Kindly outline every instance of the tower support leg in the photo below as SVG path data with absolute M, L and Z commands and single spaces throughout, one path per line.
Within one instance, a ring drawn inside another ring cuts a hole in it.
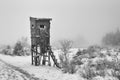
M 49 51 L 48 53 L 48 65 L 51 66 L 50 57 Z
M 42 65 L 45 65 L 45 55 L 43 53 L 43 58 Z
M 33 50 L 32 52 L 33 46 L 31 46 L 31 56 L 32 66 L 33 64 Z

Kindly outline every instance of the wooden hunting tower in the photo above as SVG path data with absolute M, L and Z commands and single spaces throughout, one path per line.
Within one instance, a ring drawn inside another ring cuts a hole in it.
M 56 59 L 55 58 L 55 57 L 51 49 L 50 44 L 50 21 L 53 19 L 49 18 L 36 18 L 30 17 L 31 34 L 31 49 L 32 61 L 32 65 L 36 65 L 36 66 L 41 64 L 46 65 L 47 65 L 47 62 L 50 67 L 51 64 L 50 59 L 50 55 L 53 60 L 56 66 L 59 67 L 59 66 Z

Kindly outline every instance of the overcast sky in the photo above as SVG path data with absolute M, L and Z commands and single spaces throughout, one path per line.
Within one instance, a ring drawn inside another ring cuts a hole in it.
M 13 43 L 17 40 L 23 36 L 28 37 L 30 40 L 30 23 L 29 18 L 30 16 L 34 17 L 43 18 L 52 18 L 51 25 L 51 42 L 53 43 L 58 40 L 61 39 L 67 38 L 72 39 L 77 42 L 78 45 L 95 44 L 99 44 L 101 40 L 101 39 L 105 33 L 112 31 L 115 31 L 117 27 L 120 27 L 120 0 L 0 0 L 0 44 L 9 44 Z

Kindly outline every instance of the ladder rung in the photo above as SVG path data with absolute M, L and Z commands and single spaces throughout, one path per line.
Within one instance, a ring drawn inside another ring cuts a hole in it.
M 48 57 L 50 56 L 44 55 L 44 57 Z
M 51 62 L 49 60 L 45 60 L 45 62 Z
M 36 56 L 32 56 L 35 57 L 39 57 L 39 55 L 34 55 Z

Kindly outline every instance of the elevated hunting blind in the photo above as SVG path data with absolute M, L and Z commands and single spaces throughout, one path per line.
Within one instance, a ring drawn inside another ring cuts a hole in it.
M 37 65 L 35 66 L 40 65 L 47 65 L 47 63 L 50 67 L 51 64 L 50 59 L 50 55 L 53 60 L 54 64 L 58 67 L 59 67 L 59 63 L 58 65 L 57 60 L 54 55 L 51 49 L 50 44 L 50 21 L 53 19 L 49 18 L 36 18 L 30 17 L 31 34 L 31 51 L 32 61 L 32 65 Z

